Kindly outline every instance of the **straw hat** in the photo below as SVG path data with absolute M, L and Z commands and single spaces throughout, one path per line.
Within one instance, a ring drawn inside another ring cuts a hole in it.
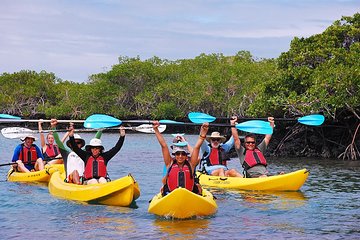
M 227 139 L 223 136 L 221 136 L 219 132 L 213 132 L 212 131 L 211 136 L 207 137 L 206 140 L 210 142 L 212 140 L 210 139 L 216 138 L 221 139 L 220 142 L 221 143 L 225 141 Z

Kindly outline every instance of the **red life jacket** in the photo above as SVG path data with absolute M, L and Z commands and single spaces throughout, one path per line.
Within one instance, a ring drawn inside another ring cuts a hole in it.
M 245 155 L 243 166 L 245 170 L 248 170 L 250 168 L 260 164 L 261 165 L 267 166 L 267 163 L 265 158 L 260 150 L 256 148 L 257 149 L 251 150 L 246 150 Z
M 229 160 L 229 158 L 226 153 L 222 147 L 216 148 L 212 148 L 211 146 L 210 150 L 211 149 L 209 156 L 205 158 L 206 161 L 208 166 L 218 165 L 222 165 L 226 166 L 227 164 L 227 160 Z M 206 156 L 208 153 L 205 152 L 204 155 Z
M 176 161 L 173 162 L 168 171 L 167 178 L 167 185 L 170 192 L 174 190 L 179 187 L 181 187 L 185 188 L 190 191 L 193 191 L 194 186 L 195 182 L 193 174 L 190 163 L 186 160 L 185 163 L 182 168 L 178 165 Z
M 22 145 L 22 149 L 18 157 L 19 160 L 22 160 L 23 163 L 29 165 L 35 165 L 35 161 L 36 161 L 38 157 L 36 149 L 34 144 L 29 148 L 27 148 L 23 143 Z
M 60 152 L 58 146 L 54 144 L 46 144 L 47 146 L 46 150 L 44 154 L 44 157 L 51 158 L 53 158 L 60 154 L 58 153 Z
M 102 177 L 106 178 L 107 174 L 107 169 L 106 167 L 104 158 L 101 156 L 97 156 L 99 157 L 95 158 L 92 156 L 91 155 L 88 159 L 85 167 L 84 176 L 87 181 L 87 179 L 98 178 Z

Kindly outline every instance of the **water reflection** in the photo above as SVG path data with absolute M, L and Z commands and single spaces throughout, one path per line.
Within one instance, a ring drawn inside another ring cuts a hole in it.
M 235 190 L 230 190 L 232 191 L 227 190 L 226 192 L 222 191 L 218 191 L 213 194 L 218 195 L 219 200 L 221 201 L 221 194 L 227 195 L 226 199 L 231 199 L 242 203 L 243 206 L 249 208 L 255 208 L 263 210 L 275 209 L 278 210 L 288 210 L 301 207 L 307 202 L 308 198 L 301 191 L 285 192 L 274 191 L 274 192 L 251 191 Z
M 81 215 L 71 214 L 73 215 L 68 217 L 71 222 L 71 225 L 75 225 L 78 230 L 83 233 L 82 238 L 89 239 L 93 239 L 96 235 L 96 239 L 107 239 L 111 238 L 120 239 L 123 237 L 136 233 L 137 229 L 135 224 L 132 218 L 126 217 L 121 217 L 117 214 L 110 214 L 106 212 L 106 214 L 102 213 L 102 214 L 91 215 L 88 213 Z M 118 211 L 122 208 L 117 208 Z
M 166 240 L 169 236 L 172 239 L 197 239 L 199 235 L 206 235 L 209 231 L 208 227 L 210 220 L 208 219 L 202 219 L 196 218 L 198 219 L 184 220 L 172 220 L 158 219 L 158 218 L 154 220 L 153 225 L 159 230 L 167 235 L 167 236 Z
M 141 196 L 137 201 L 138 209 L 84 204 L 54 197 L 49 194 L 47 187 L 8 182 L 4 182 L 8 168 L 0 168 L 0 190 L 2 194 L 0 204 L 0 223 L 2 239 L 19 239 L 24 236 L 28 239 L 76 239 L 80 238 L 91 239 L 360 239 L 359 221 L 360 197 L 360 168 L 357 162 L 347 162 L 337 159 L 306 158 L 302 159 L 276 159 L 269 164 L 271 172 L 285 171 L 290 172 L 299 169 L 306 168 L 310 170 L 309 178 L 299 192 L 265 192 L 212 190 L 219 208 L 217 214 L 211 218 L 186 220 L 182 221 L 160 219 L 147 212 L 148 202 L 159 189 L 161 180 L 163 161 L 160 148 L 154 135 L 136 134 L 128 134 L 124 146 L 118 155 L 118 159 L 110 161 L 109 170 L 112 178 L 132 172 L 141 186 Z M 15 148 L 14 143 L 6 139 L 0 139 L 0 151 L 3 155 L 3 163 L 12 157 L 12 152 L 6 150 Z M 111 148 L 118 138 L 118 134 L 106 134 L 103 138 L 106 149 Z M 193 144 L 197 141 L 198 135 L 189 135 L 187 139 Z M 238 161 L 230 161 L 230 166 L 239 169 L 240 165 Z M 22 225 L 24 221 L 28 223 L 37 223 L 31 225 L 31 231 Z M 81 135 L 88 141 L 93 137 L 93 133 Z M 171 141 L 173 136 L 167 135 L 167 141 Z
M 250 207 L 259 206 L 260 208 L 265 210 L 270 209 L 284 210 L 288 210 L 301 207 L 306 203 L 307 199 L 302 192 L 264 192 L 244 192 L 240 194 L 245 203 L 245 205 Z

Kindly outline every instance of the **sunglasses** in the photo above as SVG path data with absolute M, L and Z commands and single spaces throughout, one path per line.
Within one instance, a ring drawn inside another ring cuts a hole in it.
M 247 144 L 255 144 L 255 141 L 247 141 L 249 142 L 244 142 Z
M 91 147 L 91 149 L 101 149 L 101 147 Z
M 219 142 L 222 140 L 219 138 L 212 138 L 212 141 L 216 142 L 214 141 Z
M 175 155 L 178 156 L 183 155 L 181 156 L 186 156 L 188 155 L 184 152 L 176 152 Z
M 82 144 L 82 142 L 80 141 L 75 141 L 76 144 Z

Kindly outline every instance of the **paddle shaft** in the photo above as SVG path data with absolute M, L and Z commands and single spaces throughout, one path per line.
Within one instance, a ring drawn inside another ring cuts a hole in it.
M 101 130 L 105 131 L 108 130 L 119 130 L 120 127 L 113 127 L 109 128 L 93 129 L 88 129 L 84 128 L 80 129 L 76 129 L 73 131 L 78 132 L 95 132 Z M 57 132 L 65 132 L 69 130 L 67 129 L 56 129 L 52 130 L 43 130 L 41 131 L 42 133 Z M 124 127 L 125 130 L 137 130 L 137 127 Z M 41 132 L 37 130 L 32 130 L 31 129 L 32 133 L 39 133 Z
M 321 125 L 325 121 L 325 117 L 323 115 L 317 114 L 313 114 L 301 117 L 300 117 L 296 119 L 292 118 L 277 118 L 274 120 L 281 121 L 296 121 L 302 124 L 312 126 L 317 126 Z M 232 118 L 226 117 L 219 117 L 217 118 L 205 113 L 197 112 L 191 112 L 188 114 L 188 118 L 194 123 L 213 122 L 216 120 L 223 119 L 230 119 Z M 239 121 L 243 122 L 245 120 L 251 120 L 248 122 L 255 121 L 260 121 L 265 122 L 266 118 L 255 118 L 239 117 Z M 261 125 L 257 124 L 255 124 L 259 126 Z M 260 119 L 262 120 L 257 120 Z
M 160 120 L 160 124 L 167 125 L 178 125 L 195 126 L 202 126 L 202 124 L 201 123 L 197 123 L 181 122 L 161 122 Z M 218 127 L 236 127 L 235 125 L 225 124 L 218 124 L 214 123 L 216 124 L 209 123 L 209 126 Z
M 16 162 L 12 162 L 10 163 L 0 164 L 0 168 L 2 166 L 17 165 L 17 164 Z M 54 158 L 45 158 L 44 161 L 46 162 L 57 159 L 62 159 L 62 157 L 56 157 Z M 31 163 L 35 163 L 37 161 L 31 161 Z
M 267 118 L 256 118 L 246 117 L 242 117 L 238 116 L 238 121 L 245 120 L 263 120 L 267 121 L 269 119 Z M 288 118 L 274 118 L 275 121 L 298 121 L 298 119 Z M 222 120 L 229 120 L 232 118 L 230 117 L 218 117 L 215 119 Z
M 51 120 L 46 120 L 24 119 L 0 119 L 0 123 L 16 123 L 33 122 L 51 122 Z M 56 120 L 60 123 L 67 123 L 71 122 L 76 123 L 82 123 L 85 121 L 83 120 Z

